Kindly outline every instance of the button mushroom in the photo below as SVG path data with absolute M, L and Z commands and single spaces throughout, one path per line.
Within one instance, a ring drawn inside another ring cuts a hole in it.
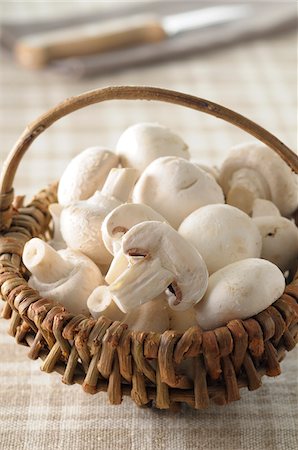
M 208 205 L 200 208 L 189 215 L 182 223 L 179 228 L 179 233 L 195 247 L 199 251 L 207 266 L 209 274 L 213 273 L 225 266 L 232 263 L 246 258 L 255 257 L 260 257 L 262 244 L 262 239 L 257 226 L 251 218 L 242 211 L 232 206 L 218 204 L 216 205 Z
M 252 219 L 258 228 L 262 237 L 262 246 L 261 257 L 272 262 L 278 266 L 282 272 L 286 272 L 298 257 L 298 230 L 294 223 L 284 217 L 278 216 L 259 216 Z
M 156 298 L 137 307 L 130 312 L 124 317 L 123 322 L 127 324 L 129 329 L 134 331 L 151 332 L 162 333 L 168 329 L 169 329 L 169 322 L 168 305 L 164 294 L 161 294 Z
M 169 129 L 164 126 L 154 123 L 138 123 L 126 129 L 120 137 L 117 144 L 116 151 L 120 158 L 121 163 L 123 167 L 132 167 L 138 170 L 139 174 L 154 160 L 162 156 L 178 156 L 182 158 L 189 159 L 190 155 L 188 151 L 188 146 L 181 138 Z
M 104 280 L 98 267 L 88 258 L 79 252 L 67 249 L 56 251 L 48 244 L 38 238 L 33 238 L 25 244 L 23 252 L 23 262 L 32 275 L 29 280 L 29 284 L 32 288 L 38 290 L 40 295 L 54 300 L 62 304 L 73 314 L 89 314 L 87 306 L 87 299 L 91 292 L 99 285 L 103 284 Z
M 70 248 L 80 251 L 92 259 L 97 265 L 105 265 L 110 263 L 112 259 L 111 255 L 106 249 L 102 241 L 101 232 L 101 226 L 104 219 L 109 212 L 122 203 L 126 201 L 136 180 L 137 172 L 133 169 L 112 169 L 107 178 L 101 191 L 96 191 L 94 195 L 87 200 L 72 203 L 64 208 L 61 214 L 61 232 L 65 241 Z
M 122 242 L 122 250 L 132 265 L 110 285 L 110 290 L 115 301 L 121 310 L 128 312 L 137 306 L 153 299 L 168 288 L 173 292 L 168 301 L 171 307 L 182 310 L 189 308 L 200 300 L 206 291 L 208 280 L 208 272 L 205 264 L 197 250 L 181 236 L 169 224 L 155 221 L 139 223 L 131 228 L 124 236 Z
M 258 198 L 270 200 L 276 205 L 283 216 L 289 216 L 298 208 L 297 183 L 297 176 L 293 173 L 288 165 L 275 153 L 265 145 L 258 143 L 246 143 L 233 148 L 228 158 L 224 162 L 221 168 L 219 182 L 223 189 L 228 203 L 241 209 L 251 215 L 254 200 Z
M 60 204 L 65 206 L 72 202 L 86 199 L 93 195 L 95 191 L 101 189 L 111 169 L 117 167 L 119 163 L 119 157 L 107 149 L 100 147 L 90 147 L 85 150 L 72 159 L 61 176 L 58 187 L 58 200 Z
M 216 182 L 213 177 L 192 163 L 181 158 L 173 157 L 163 157 L 155 160 L 146 168 L 137 182 L 133 192 L 133 203 L 145 203 L 161 214 L 173 227 L 177 229 L 182 221 L 193 211 L 205 205 L 215 203 L 224 203 L 224 196 L 221 188 Z
M 194 307 L 198 324 L 204 329 L 212 329 L 225 325 L 230 321 L 234 319 L 245 319 L 257 314 L 268 307 L 281 296 L 285 288 L 285 280 L 281 271 L 275 265 L 268 261 L 254 258 L 249 258 L 229 265 L 224 267 L 210 276 L 207 290 L 202 300 Z
M 122 320 L 124 315 L 122 311 L 118 307 L 113 300 L 110 292 L 107 286 L 102 285 L 95 288 L 88 298 L 87 303 L 88 308 L 92 316 L 96 319 L 101 316 L 105 316 L 106 317 L 113 321 Z
M 102 238 L 107 250 L 115 257 L 105 278 L 107 283 L 110 284 L 127 268 L 128 262 L 126 258 L 121 251 L 121 241 L 123 236 L 132 226 L 145 221 L 152 221 L 152 220 L 165 222 L 165 220 L 161 215 L 156 212 L 149 206 L 142 204 L 123 204 L 117 207 L 108 214 L 102 224 Z

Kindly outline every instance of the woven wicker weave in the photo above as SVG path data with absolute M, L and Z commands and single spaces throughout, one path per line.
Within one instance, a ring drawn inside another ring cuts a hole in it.
M 57 371 L 63 376 L 62 381 L 67 384 L 80 383 L 85 391 L 92 394 L 107 390 L 110 403 L 119 404 L 123 395 L 130 395 L 137 405 L 154 405 L 160 409 L 177 408 L 183 401 L 196 409 L 207 408 L 210 400 L 221 405 L 240 399 L 239 389 L 243 387 L 254 390 L 260 387 L 262 375 L 275 376 L 280 374 L 280 362 L 287 351 L 293 350 L 298 339 L 298 272 L 292 276 L 292 282 L 288 284 L 283 295 L 271 306 L 257 315 L 247 320 L 233 320 L 223 327 L 204 332 L 198 327 L 192 327 L 183 334 L 170 329 L 163 333 L 131 332 L 124 323 L 111 321 L 104 317 L 95 320 L 89 317 L 72 315 L 62 306 L 42 297 L 26 283 L 29 275 L 22 264 L 21 257 L 24 244 L 35 235 L 49 240 L 51 234 L 51 224 L 48 209 L 49 204 L 57 201 L 57 184 L 50 186 L 35 196 L 31 203 L 24 207 L 22 197 L 14 197 L 12 185 L 16 170 L 23 155 L 34 139 L 54 122 L 67 114 L 91 104 L 113 99 L 130 99 L 155 100 L 178 104 L 219 117 L 235 125 L 259 139 L 280 155 L 294 171 L 298 174 L 298 158 L 293 152 L 267 131 L 240 115 L 212 102 L 177 92 L 151 87 L 113 87 L 96 90 L 68 99 L 42 116 L 27 128 L 6 160 L 0 182 L 0 282 L 2 299 L 5 301 L 2 316 L 10 320 L 9 333 L 20 343 L 30 347 L 28 355 L 31 359 L 43 358 L 42 370 L 48 372 Z M 191 380 L 181 370 L 181 364 L 187 359 L 193 368 L 194 376 Z

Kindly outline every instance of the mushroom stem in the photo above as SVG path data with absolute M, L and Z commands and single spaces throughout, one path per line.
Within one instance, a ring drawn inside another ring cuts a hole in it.
M 168 309 L 164 294 L 161 294 L 156 298 L 140 306 L 127 314 L 123 320 L 128 326 L 129 330 L 148 332 L 153 332 L 162 333 L 169 328 L 169 322 Z
M 197 325 L 196 317 L 194 308 L 192 307 L 184 311 L 177 310 L 173 310 L 170 306 L 169 310 L 170 328 L 171 329 L 172 329 L 179 332 L 184 332 L 194 325 Z
M 47 283 L 53 283 L 67 277 L 73 268 L 72 264 L 61 257 L 59 253 L 54 249 L 50 245 L 38 238 L 33 238 L 25 244 L 23 254 L 23 260 L 24 264 L 28 269 L 40 282 Z
M 110 285 L 128 268 L 128 261 L 127 259 L 121 250 L 119 250 L 115 255 L 105 277 L 105 281 Z
M 103 315 L 110 319 L 114 321 L 123 319 L 123 313 L 118 307 L 113 300 L 110 292 L 108 286 L 99 286 L 94 289 L 90 296 L 89 296 L 87 301 L 87 305 L 92 316 L 96 319 Z
M 138 177 L 138 171 L 134 169 L 130 168 L 113 168 L 110 172 L 105 182 L 101 191 L 102 194 L 108 197 L 113 197 L 123 202 L 126 202 L 135 183 Z
M 252 169 L 246 168 L 242 168 L 236 171 L 235 171 L 230 181 L 230 188 L 227 194 L 227 203 L 240 209 L 247 213 L 247 214 L 251 214 L 252 209 L 254 200 L 258 198 L 270 199 L 271 197 L 269 187 L 265 179 L 261 174 L 256 171 Z
M 166 290 L 166 288 L 170 285 L 174 278 L 173 273 L 163 267 L 159 259 L 148 260 L 144 258 L 130 267 L 121 275 L 115 280 L 110 287 L 110 291 L 116 303 L 123 312 L 128 312 L 137 306 L 138 306 L 151 300 Z
M 54 203 L 49 205 L 49 211 L 52 217 L 53 221 L 53 225 L 54 233 L 53 238 L 50 243 L 51 243 L 51 245 L 55 250 L 59 250 L 63 248 L 66 248 L 66 244 L 62 236 L 60 229 L 60 216 L 63 209 L 62 205 L 58 203 Z
M 280 217 L 281 215 L 279 210 L 275 204 L 269 200 L 261 199 L 258 199 L 254 200 L 251 214 L 252 218 L 267 216 L 276 216 Z

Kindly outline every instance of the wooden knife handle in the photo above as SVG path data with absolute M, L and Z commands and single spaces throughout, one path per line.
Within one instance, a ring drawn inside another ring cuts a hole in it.
M 82 26 L 72 27 L 62 30 L 58 30 L 26 36 L 17 42 L 14 50 L 17 60 L 24 66 L 37 69 L 43 67 L 52 60 L 74 56 L 78 56 L 99 53 L 118 48 L 136 45 L 147 42 L 157 42 L 166 38 L 166 34 L 161 24 L 158 19 L 150 16 L 136 16 L 130 18 L 102 23 L 96 23 Z

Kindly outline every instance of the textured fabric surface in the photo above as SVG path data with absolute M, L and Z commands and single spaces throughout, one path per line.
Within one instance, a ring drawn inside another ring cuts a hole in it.
M 213 450 L 265 449 L 294 450 L 298 444 L 297 421 L 297 350 L 290 353 L 282 364 L 282 375 L 276 379 L 264 378 L 262 388 L 255 392 L 242 391 L 242 400 L 226 407 L 213 406 L 206 411 L 198 412 L 185 408 L 179 414 L 138 408 L 126 397 L 121 406 L 109 406 L 105 393 L 90 397 L 77 386 L 64 386 L 57 374 L 48 375 L 39 371 L 40 362 L 27 360 L 25 348 L 16 345 L 13 339 L 6 334 L 7 322 L 0 320 L 0 449 L 7 450 L 81 449 L 184 450 L 200 449 Z M 111 84 L 150 84 L 188 92 L 221 103 L 251 118 L 275 134 L 295 151 L 297 143 L 296 104 L 296 35 L 292 33 L 268 40 L 260 40 L 232 47 L 221 52 L 212 52 L 204 55 L 149 68 L 122 72 L 118 74 L 84 81 L 66 81 L 49 74 L 32 73 L 16 67 L 5 54 L 1 54 L 1 159 L 5 157 L 27 123 L 66 97 L 90 89 Z M 230 146 L 248 139 L 244 133 L 216 119 L 178 107 L 144 102 L 115 102 L 94 106 L 65 118 L 37 140 L 21 163 L 14 185 L 17 194 L 25 194 L 29 197 L 49 182 L 59 177 L 70 158 L 81 150 L 92 145 L 105 145 L 113 148 L 121 131 L 127 126 L 138 121 L 157 121 L 170 126 L 182 135 L 189 144 L 194 158 L 210 164 L 220 163 Z
M 179 414 L 138 408 L 126 397 L 120 406 L 109 406 L 105 393 L 101 393 L 95 396 L 87 396 L 79 386 L 66 386 L 61 383 L 59 375 L 42 373 L 39 371 L 40 361 L 31 361 L 26 358 L 26 348 L 16 345 L 13 339 L 5 334 L 7 323 L 0 321 L 0 334 L 1 361 L 0 372 L 0 448 L 4 450 L 41 450 L 45 449 L 112 450 L 116 449 L 147 450 L 171 449 L 176 450 L 253 450 L 296 450 L 298 437 L 297 428 L 297 350 L 292 351 L 281 365 L 283 373 L 275 379 L 263 377 L 263 386 L 255 392 L 241 391 L 241 400 L 226 407 L 211 406 L 207 411 L 195 411 L 185 407 Z

